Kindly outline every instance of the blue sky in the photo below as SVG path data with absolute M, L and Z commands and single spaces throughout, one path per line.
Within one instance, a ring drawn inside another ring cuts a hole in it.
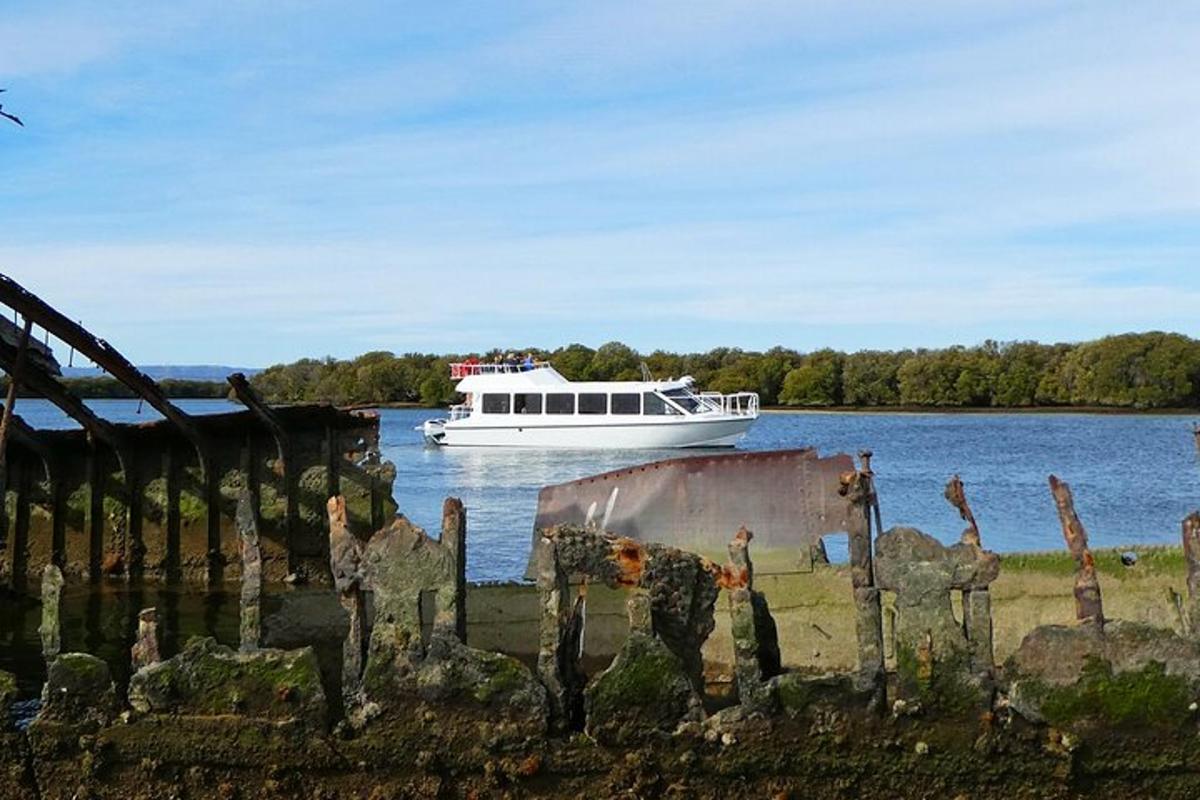
M 622 340 L 640 349 L 899 347 L 1016 339 L 1075 340 L 1140 328 L 1197 333 L 1200 287 L 1200 5 L 1187 3 L 771 2 L 371 3 L 367 2 L 83 3 L 6 1 L 0 11 L 1 101 L 28 125 L 0 127 L 0 269 L 78 318 L 140 362 L 266 364 L 311 355 L 351 356 L 371 349 L 445 351 Z

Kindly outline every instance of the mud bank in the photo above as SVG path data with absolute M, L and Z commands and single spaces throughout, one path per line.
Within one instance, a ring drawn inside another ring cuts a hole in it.
M 844 503 L 852 562 L 811 574 L 842 598 L 837 623 L 825 614 L 814 635 L 848 649 L 830 663 L 800 663 L 794 636 L 803 626 L 751 560 L 752 532 L 738 530 L 722 563 L 672 547 L 629 540 L 592 527 L 557 526 L 538 536 L 536 588 L 497 588 L 497 611 L 533 602 L 521 627 L 535 631 L 536 648 L 519 648 L 472 617 L 464 574 L 466 518 L 460 502 L 447 500 L 439 540 L 399 516 L 376 531 L 361 532 L 340 496 L 328 503 L 330 596 L 344 620 L 333 628 L 341 645 L 332 679 L 310 645 L 315 632 L 329 633 L 317 614 L 290 649 L 268 646 L 271 625 L 255 515 L 238 514 L 242 582 L 236 647 L 197 637 L 164 658 L 156 610 L 140 612 L 127 686 L 118 687 L 107 662 L 85 653 L 60 652 L 61 575 L 52 563 L 44 569 L 41 627 L 48 670 L 39 714 L 25 729 L 0 732 L 0 798 L 479 797 L 709 797 L 952 798 L 1195 797 L 1200 790 L 1200 514 L 1183 521 L 1182 551 L 1150 551 L 1128 566 L 1115 554 L 1093 555 L 1065 484 L 1054 484 L 1070 555 L 1013 558 L 1013 585 L 1035 573 L 1068 620 L 995 622 L 1025 601 L 1003 593 L 1005 563 L 983 548 L 960 485 L 946 490 L 969 524 L 959 543 L 949 547 L 913 528 L 872 529 L 874 494 L 869 462 L 844 477 L 830 501 Z M 1179 585 L 1165 613 L 1155 580 Z M 13 700 L 13 681 L 0 675 L 0 704 Z M 1154 612 L 1117 620 L 1115 609 L 1152 607 Z M 607 618 L 609 633 L 598 640 L 589 624 Z M 1101 580 L 1118 585 L 1105 611 Z M 1127 592 L 1127 581 L 1148 581 L 1138 592 Z

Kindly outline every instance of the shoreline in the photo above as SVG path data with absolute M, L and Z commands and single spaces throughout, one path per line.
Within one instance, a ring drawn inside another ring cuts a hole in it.
M 856 413 L 871 414 L 1038 414 L 1056 415 L 1069 414 L 1146 416 L 1200 416 L 1200 408 L 1182 408 L 1178 407 L 1145 409 L 1121 407 L 1093 406 L 981 407 L 959 406 L 779 406 L 763 406 L 760 412 L 772 414 Z

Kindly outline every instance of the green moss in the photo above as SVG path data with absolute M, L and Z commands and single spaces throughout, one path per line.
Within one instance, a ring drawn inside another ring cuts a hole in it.
M 501 698 L 524 687 L 530 680 L 529 673 L 522 664 L 513 658 L 496 654 L 486 654 L 489 658 L 482 664 L 487 673 L 486 679 L 475 688 L 474 698 L 481 703 L 486 704 L 497 698 Z
M 254 717 L 269 718 L 289 717 L 295 714 L 323 714 L 324 697 L 315 656 L 311 650 L 295 652 L 264 651 L 250 655 L 239 655 L 209 639 L 192 639 L 179 656 L 138 673 L 130 693 L 144 699 L 145 705 L 156 711 L 171 710 L 194 715 L 239 713 Z
M 683 668 L 679 658 L 664 647 L 635 646 L 626 649 L 623 653 L 625 661 L 599 677 L 591 689 L 592 701 L 595 706 L 609 708 L 648 705 L 660 702 L 676 692 L 683 673 Z
M 923 707 L 948 715 L 966 714 L 978 709 L 981 703 L 980 689 L 970 679 L 970 656 L 964 651 L 934 661 L 930 675 L 926 677 L 920 674 L 920 666 L 914 648 L 898 645 L 896 651 L 897 677 L 906 697 L 916 700 Z
M 1178 725 L 1190 716 L 1189 705 L 1193 699 L 1193 688 L 1185 676 L 1167 675 L 1162 664 L 1155 661 L 1140 670 L 1114 673 L 1110 663 L 1092 656 L 1087 662 L 1079 681 L 1072 686 L 1055 687 L 1034 683 L 1023 688 L 1038 705 L 1045 719 L 1053 725 L 1066 725 L 1088 717 L 1119 726 Z
M 82 684 L 89 684 L 108 679 L 108 669 L 106 663 L 88 654 L 76 653 L 66 653 L 57 657 L 54 664 L 65 672 L 69 672 Z
M 15 698 L 17 694 L 17 688 L 16 679 L 13 674 L 0 670 L 0 728 L 3 728 L 4 710 Z
M 817 701 L 826 697 L 828 693 L 828 687 L 818 682 L 807 680 L 800 674 L 791 673 L 781 676 L 777 684 L 777 696 L 780 706 L 784 712 L 790 715 L 798 715 L 803 713 Z

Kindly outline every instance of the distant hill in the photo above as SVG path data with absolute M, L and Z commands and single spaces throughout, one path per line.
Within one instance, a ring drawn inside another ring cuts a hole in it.
M 263 370 L 255 368 L 237 367 L 217 365 L 137 365 L 140 370 L 156 381 L 169 379 L 174 380 L 224 382 L 228 375 L 239 371 L 251 377 Z M 62 366 L 63 378 L 91 378 L 102 377 L 105 373 L 98 368 L 88 367 L 72 367 Z

